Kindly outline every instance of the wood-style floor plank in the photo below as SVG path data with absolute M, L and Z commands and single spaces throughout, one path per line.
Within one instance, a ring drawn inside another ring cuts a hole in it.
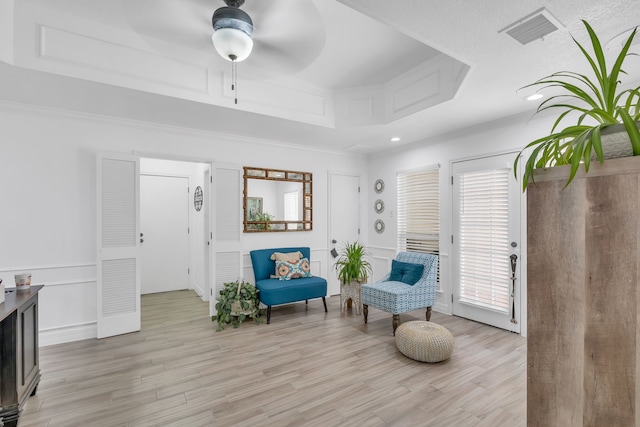
M 116 427 L 151 426 L 335 426 L 348 425 L 371 426 L 524 426 L 526 422 L 526 340 L 518 335 L 456 317 L 433 313 L 432 320 L 450 330 L 456 339 L 452 359 L 436 364 L 426 364 L 406 358 L 396 348 L 389 314 L 371 308 L 367 326 L 361 317 L 350 310 L 340 314 L 339 297 L 328 298 L 329 313 L 325 313 L 319 300 L 273 308 L 271 325 L 249 323 L 217 333 L 208 315 L 208 306 L 192 290 L 142 296 L 142 328 L 140 332 L 99 340 L 88 340 L 40 348 L 42 378 L 37 395 L 30 398 L 21 417 L 19 427 L 95 426 Z M 401 315 L 401 321 L 423 320 L 423 310 Z

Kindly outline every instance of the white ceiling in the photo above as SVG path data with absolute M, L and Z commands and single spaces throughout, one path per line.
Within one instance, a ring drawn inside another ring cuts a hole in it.
M 40 17 L 67 16 L 57 23 L 78 19 L 117 33 L 135 33 L 142 36 L 148 50 L 197 59 L 211 69 L 226 69 L 230 64 L 217 56 L 210 42 L 211 13 L 224 3 L 219 0 L 21 0 L 14 2 L 14 49 L 12 57 L 0 56 L 0 99 L 212 131 L 338 150 L 369 152 L 390 148 L 389 137 L 400 136 L 403 144 L 426 140 L 435 140 L 436 136 L 529 111 L 537 105 L 522 99 L 531 92 L 517 89 L 554 71 L 568 69 L 586 71 L 586 66 L 570 36 L 589 44 L 580 19 L 587 19 L 605 42 L 640 23 L 640 9 L 637 0 L 568 0 L 515 2 L 511 0 L 486 0 L 478 3 L 465 0 L 434 1 L 416 0 L 247 0 L 242 8 L 252 16 L 256 28 L 254 53 L 238 67 L 239 105 L 211 104 L 205 100 L 152 92 L 147 85 L 120 87 L 100 80 L 98 71 L 95 78 L 73 75 L 37 65 L 36 61 L 23 59 L 34 47 L 20 43 L 22 31 Z M 342 126 L 312 124 L 256 112 L 243 111 L 243 78 L 282 83 L 288 81 L 330 91 L 385 84 L 400 75 L 435 58 L 443 53 L 471 67 L 453 99 L 386 123 Z M 499 31 L 544 6 L 564 27 L 541 40 L 522 46 Z M 628 60 L 626 85 L 640 81 L 640 58 L 634 57 Z M 640 52 L 640 36 L 633 49 Z

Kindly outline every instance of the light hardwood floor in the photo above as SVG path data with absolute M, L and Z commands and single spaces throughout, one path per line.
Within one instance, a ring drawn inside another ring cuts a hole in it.
M 389 314 L 370 308 L 368 326 L 353 312 L 340 314 L 339 297 L 327 298 L 329 312 L 325 314 L 320 300 L 273 308 L 271 325 L 249 323 L 217 333 L 208 315 L 208 307 L 190 290 L 142 296 L 142 331 L 102 340 L 88 340 L 41 348 L 40 354 L 42 377 L 37 395 L 29 398 L 18 427 L 91 426 L 325 426 L 340 425 L 363 426 L 525 426 L 526 415 L 526 339 L 511 333 L 463 319 L 434 312 L 431 320 L 448 328 L 456 339 L 451 360 L 436 364 L 425 364 L 406 358 L 396 348 Z M 424 310 L 401 315 L 400 321 L 423 320 Z

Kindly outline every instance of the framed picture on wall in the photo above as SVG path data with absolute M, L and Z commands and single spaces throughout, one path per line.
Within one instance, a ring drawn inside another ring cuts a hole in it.
M 259 220 L 260 216 L 263 212 L 263 197 L 247 197 L 247 220 L 252 221 Z

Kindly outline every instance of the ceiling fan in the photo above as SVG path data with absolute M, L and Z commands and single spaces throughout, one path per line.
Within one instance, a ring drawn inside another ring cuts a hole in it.
M 212 19 L 213 32 L 212 39 L 213 44 L 217 52 L 225 59 L 235 62 L 242 61 L 248 57 L 252 50 L 253 46 L 253 22 L 250 16 L 239 8 L 244 4 L 244 0 L 224 0 L 227 6 L 215 10 Z
M 326 37 L 324 18 L 313 0 L 231 0 L 222 0 L 226 5 L 215 10 L 211 20 L 214 32 L 211 38 L 220 56 L 228 60 L 239 62 L 251 55 L 251 64 L 268 71 L 291 73 L 304 69 L 317 58 L 324 46 Z M 230 54 L 236 56 L 235 60 L 230 58 Z
M 123 0 L 122 5 L 128 24 L 139 34 L 170 43 L 201 51 L 205 58 L 212 52 L 212 25 L 218 17 L 217 25 L 221 25 L 227 17 L 238 25 L 247 29 L 247 37 L 254 45 L 246 62 L 249 67 L 259 69 L 259 76 L 269 72 L 291 74 L 303 70 L 317 58 L 325 45 L 326 35 L 325 17 L 320 10 L 325 0 L 159 0 L 145 0 L 127 1 Z M 228 55 L 222 55 L 228 60 Z M 216 8 L 216 4 L 223 7 Z
M 237 82 L 236 63 L 245 60 L 252 52 L 254 43 L 253 42 L 254 24 L 249 14 L 240 8 L 245 2 L 245 0 L 224 0 L 226 7 L 221 7 L 214 11 L 212 18 L 212 25 L 213 29 L 212 40 L 214 46 L 216 50 L 223 58 L 232 62 L 232 82 L 231 89 L 236 93 L 235 102 L 237 105 Z M 286 13 L 287 9 L 280 9 L 280 13 Z M 290 50 L 289 54 L 293 55 L 296 53 Z M 275 13 L 278 11 L 273 10 L 269 13 Z M 307 45 L 307 49 L 312 47 Z M 264 0 L 258 1 L 264 3 Z

